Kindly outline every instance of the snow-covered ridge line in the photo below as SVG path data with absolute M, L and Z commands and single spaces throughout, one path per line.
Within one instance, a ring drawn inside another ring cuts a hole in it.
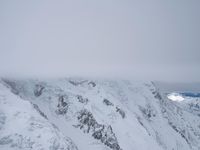
M 35 109 L 32 104 L 28 101 L 23 100 L 19 97 L 10 92 L 0 81 L 0 149 L 10 150 L 11 149 L 17 150 L 20 149 L 33 149 L 37 150 L 42 149 L 55 149 L 72 150 L 76 150 L 78 149 L 75 144 L 71 140 L 71 139 L 65 136 L 46 119 L 41 116 Z
M 164 94 L 160 92 L 158 87 L 153 82 L 120 81 L 102 80 L 95 80 L 71 78 L 63 78 L 65 79 L 47 80 L 23 80 L 3 79 L 3 83 L 20 99 L 26 100 L 30 102 L 37 113 L 39 115 L 50 124 L 53 124 L 63 135 L 72 139 L 74 147 L 85 150 L 85 149 L 92 150 L 96 149 L 101 150 L 107 149 L 118 150 L 122 149 L 127 150 L 133 149 L 144 150 L 151 148 L 157 150 L 170 149 L 186 150 L 190 149 L 195 150 L 200 150 L 200 124 L 199 117 L 196 112 L 190 111 L 183 105 L 169 100 Z

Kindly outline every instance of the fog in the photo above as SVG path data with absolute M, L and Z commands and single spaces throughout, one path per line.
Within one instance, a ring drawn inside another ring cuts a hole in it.
M 130 78 L 143 80 L 150 80 L 188 82 L 196 82 L 200 80 L 200 0 L 167 0 L 169 1 L 153 0 L 138 1 L 130 0 L 103 0 L 99 1 L 89 0 L 66 0 L 54 1 L 36 0 L 28 1 L 24 0 L 12 1 L 1 0 L 0 3 L 0 76 L 22 76 L 53 77 L 76 76 Z

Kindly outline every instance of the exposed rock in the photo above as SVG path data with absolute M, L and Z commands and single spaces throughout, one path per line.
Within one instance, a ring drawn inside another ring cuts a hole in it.
M 2 129 L 5 123 L 6 117 L 4 113 L 0 112 L 0 131 Z
M 3 137 L 0 140 L 0 145 L 10 145 L 11 147 L 15 147 L 17 149 L 32 149 L 34 144 L 35 144 L 31 139 L 30 137 L 24 136 L 20 134 L 13 134 L 15 135 L 10 136 L 12 135 Z
M 6 137 L 2 137 L 0 140 L 0 145 L 4 145 L 12 143 L 13 140 L 9 137 L 11 136 L 4 136 Z
M 84 132 L 91 133 L 94 138 L 99 140 L 107 146 L 114 150 L 121 150 L 120 146 L 119 145 L 116 137 L 113 131 L 111 126 L 110 125 L 108 126 L 100 124 L 96 121 L 92 114 L 88 110 L 84 109 L 79 112 L 78 118 L 79 124 L 75 127 L 78 127 L 84 131 Z
M 9 87 L 14 94 L 18 95 L 19 93 L 19 89 L 20 87 L 14 82 L 16 81 L 11 81 L 7 79 L 2 79 L 2 80 L 6 85 L 7 86 Z
M 105 104 L 108 106 L 114 106 L 113 103 L 111 103 L 108 99 L 104 99 L 103 102 Z
M 58 102 L 58 106 L 57 104 L 58 110 L 55 112 L 61 115 L 63 115 L 67 113 L 69 105 L 67 101 L 68 97 L 63 95 L 61 95 L 60 97 L 59 95 Z
M 63 146 L 57 139 L 53 138 L 51 140 L 52 145 L 49 147 L 49 150 L 78 150 L 77 146 L 74 144 L 70 138 L 65 138 L 65 142 L 67 143 L 67 146 Z
M 156 112 L 155 111 L 150 105 L 146 105 L 146 107 L 145 108 L 140 106 L 139 108 L 147 120 L 151 120 L 151 118 L 156 116 Z
M 101 142 L 108 146 L 109 147 L 114 150 L 119 150 L 121 149 L 119 145 L 118 144 L 117 139 L 114 133 L 113 132 L 112 128 L 109 124 L 109 126 L 107 126 L 104 128 L 103 129 L 101 133 L 102 133 L 102 135 Z
M 154 97 L 160 100 L 162 99 L 161 95 L 156 91 L 154 91 L 151 93 L 155 96 Z
M 85 130 L 83 131 L 89 133 L 91 129 L 94 130 L 94 126 L 98 124 L 94 118 L 92 114 L 93 113 L 91 113 L 85 109 L 83 111 L 82 109 L 79 113 L 78 117 L 77 117 L 80 123 L 78 126 L 81 127 L 79 128 Z
M 92 81 L 91 81 L 87 84 L 90 85 L 93 87 L 97 86 L 96 85 L 96 83 Z
M 40 144 L 34 142 L 32 138 L 28 136 L 24 136 L 16 133 L 17 134 L 5 136 L 0 139 L 0 145 L 9 145 L 14 149 L 22 149 L 31 150 L 36 148 L 36 149 L 40 150 L 44 150 L 44 146 L 43 146 Z M 51 138 L 49 142 L 50 142 L 48 150 L 78 150 L 77 146 L 69 139 L 67 138 L 63 139 L 66 141 L 62 141 L 65 143 L 61 143 L 58 139 L 53 137 L 54 138 Z
M 70 138 L 65 138 L 65 139 L 67 142 L 69 146 L 68 145 L 68 150 L 78 150 L 78 148 Z
M 93 134 L 91 135 L 96 139 L 101 140 L 103 135 L 102 134 L 103 131 L 105 127 L 104 125 L 98 124 L 94 130 L 95 130 Z
M 37 97 L 41 96 L 42 93 L 45 88 L 44 86 L 40 84 L 36 84 L 35 87 L 34 91 L 34 95 Z
M 185 131 L 183 129 L 182 131 L 179 129 L 174 125 L 173 124 L 172 122 L 169 122 L 169 125 L 178 133 L 182 136 L 189 145 L 190 147 L 190 144 L 185 134 Z
M 193 103 L 189 103 L 189 108 L 192 110 L 196 111 L 200 111 L 200 102 L 198 102 L 198 100 L 194 101 Z
M 31 103 L 35 109 L 39 112 L 39 114 L 45 118 L 46 119 L 48 119 L 46 115 L 39 109 L 38 105 Z
M 117 112 L 122 116 L 120 117 L 125 118 L 125 112 L 121 109 L 118 107 L 116 107 L 116 112 Z
M 83 96 L 79 95 L 77 95 L 77 98 L 80 103 L 82 103 L 87 104 L 89 100 L 87 99 L 89 98 L 83 98 Z
M 69 80 L 69 84 L 70 83 L 75 86 L 81 85 L 82 84 L 88 81 L 86 80 L 81 81 Z

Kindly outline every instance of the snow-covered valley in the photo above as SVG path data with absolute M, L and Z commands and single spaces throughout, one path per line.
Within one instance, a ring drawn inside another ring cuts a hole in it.
M 157 150 L 200 150 L 200 106 L 200 99 L 195 99 L 195 101 L 173 101 L 169 100 L 166 94 L 159 90 L 159 86 L 152 82 L 121 81 L 101 80 L 93 80 L 73 78 L 62 78 L 64 79 L 41 80 L 30 80 L 2 79 L 0 82 L 0 150 L 14 150 L 23 149 L 28 150 L 32 149 L 37 150 L 127 150 L 146 150 L 150 149 Z

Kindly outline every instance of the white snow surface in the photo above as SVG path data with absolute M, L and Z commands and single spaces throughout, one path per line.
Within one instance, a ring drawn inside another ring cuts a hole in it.
M 47 120 L 40 115 L 34 108 L 32 104 L 28 101 L 24 100 L 10 92 L 11 91 L 0 83 L 0 150 L 6 150 L 15 149 L 13 150 L 24 149 L 26 150 L 31 149 L 41 150 L 50 149 L 50 150 L 57 149 L 69 150 L 73 149 L 76 150 L 76 146 L 73 143 L 70 138 L 65 137 L 62 132 L 61 132 Z
M 169 97 L 167 98 L 173 101 L 177 101 L 180 102 L 184 100 L 185 99 L 181 94 L 177 93 L 170 93 L 170 95 L 169 93 L 167 97 Z
M 189 103 L 173 101 L 169 100 L 166 95 L 162 93 L 156 85 L 152 82 L 121 81 L 101 80 L 93 80 L 78 78 L 62 78 L 64 79 L 40 80 L 29 80 L 3 79 L 0 83 L 0 150 L 30 149 L 39 150 L 58 150 L 67 149 L 71 150 L 75 149 L 82 150 L 146 150 L 152 149 L 157 150 L 200 150 L 200 109 L 196 108 L 193 110 Z M 85 110 L 91 114 L 97 124 L 103 125 L 106 127 L 111 127 L 112 131 L 107 129 L 103 132 L 106 136 L 114 138 L 110 143 L 116 142 L 119 146 L 118 148 L 109 146 L 102 140 L 94 138 L 93 134 L 95 130 L 92 124 L 89 130 L 85 124 L 78 119 L 81 110 Z M 110 102 L 105 104 L 105 99 Z

